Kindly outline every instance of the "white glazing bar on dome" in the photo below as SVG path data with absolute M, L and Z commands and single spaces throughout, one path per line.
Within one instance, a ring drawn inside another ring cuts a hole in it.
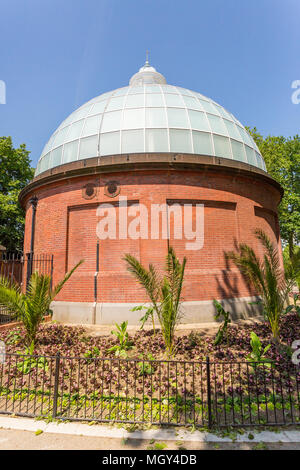
M 92 157 L 126 153 L 163 152 L 174 152 L 209 155 L 241 161 L 266 171 L 265 163 L 254 140 L 236 118 L 219 104 L 199 93 L 187 89 L 166 84 L 165 78 L 152 67 L 146 64 L 131 80 L 131 86 L 123 87 L 101 95 L 91 100 L 72 113 L 53 134 L 43 149 L 36 171 L 36 175 L 61 164 Z

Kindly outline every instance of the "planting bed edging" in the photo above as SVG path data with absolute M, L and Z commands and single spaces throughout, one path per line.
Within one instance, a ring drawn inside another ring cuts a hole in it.
M 232 438 L 228 437 L 221 437 L 211 433 L 198 431 L 190 432 L 186 430 L 170 428 L 166 430 L 162 429 L 144 430 L 139 430 L 131 432 L 121 428 L 101 425 L 92 425 L 73 423 L 48 423 L 27 418 L 0 417 L 0 429 L 19 430 L 35 432 L 41 430 L 46 433 L 77 435 L 92 437 L 97 437 L 146 440 L 153 439 L 157 440 L 199 442 L 232 442 Z M 300 443 L 300 431 L 293 430 L 289 430 L 278 432 L 265 431 L 259 432 L 249 430 L 242 434 L 237 434 L 235 441 L 237 442 L 260 443 L 258 442 L 271 443 L 281 442 L 284 443 Z M 248 438 L 249 433 L 253 434 L 253 439 Z
M 0 331 L 7 330 L 9 330 L 15 328 L 19 326 L 22 326 L 22 322 L 12 322 L 10 323 L 5 323 L 1 325 L 0 326 Z M 49 314 L 48 316 L 45 317 L 43 323 L 50 322 L 52 318 Z

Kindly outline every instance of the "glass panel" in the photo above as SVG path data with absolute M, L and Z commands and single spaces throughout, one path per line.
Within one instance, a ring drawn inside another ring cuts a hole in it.
M 248 134 L 251 142 L 252 146 L 257 152 L 257 153 L 261 154 L 260 153 L 259 149 L 254 140 L 250 134 Z
M 161 89 L 162 89 L 164 93 L 173 93 L 178 95 L 178 91 L 176 87 L 171 85 L 161 85 Z
M 151 106 L 156 107 L 163 107 L 165 106 L 163 98 L 164 97 L 160 94 L 147 94 L 146 97 L 146 106 L 151 107 Z
M 178 87 L 176 87 L 179 93 L 182 95 L 192 96 L 194 94 L 189 90 L 184 88 Z
M 92 110 L 91 114 L 96 114 L 104 112 L 107 102 L 106 100 L 95 104 Z
M 219 117 L 219 114 L 215 106 L 210 102 L 205 101 L 201 99 L 199 99 L 200 102 L 206 112 L 218 115 Z
M 123 108 L 124 100 L 124 96 L 120 96 L 122 97 L 111 98 L 107 106 L 106 111 L 111 111 L 118 110 Z
M 191 94 L 199 99 L 200 97 L 200 99 L 205 101 L 208 102 L 210 101 L 207 97 L 197 92 L 194 92 Z
M 256 152 L 254 153 L 256 153 L 257 163 L 258 167 L 262 169 L 263 169 L 263 165 L 261 156 Z
M 122 128 L 125 129 L 139 128 L 144 127 L 144 108 L 142 109 L 125 109 L 123 113 L 123 121 Z
M 40 172 L 40 160 L 39 160 L 36 167 L 35 172 L 35 176 L 37 176 Z
M 238 130 L 240 133 L 245 144 L 246 144 L 250 146 L 252 146 L 252 143 L 249 135 L 245 130 L 244 128 L 238 126 Z
M 126 99 L 126 102 L 125 107 L 128 108 L 135 108 L 144 107 L 144 94 L 137 94 L 135 95 L 128 95 Z
M 113 133 L 109 133 L 101 134 L 100 141 L 100 155 L 107 155 L 120 154 L 120 132 L 111 132 Z
M 170 129 L 170 150 L 171 152 L 175 152 L 192 153 L 192 145 L 191 132 L 190 130 L 186 130 Z
M 131 86 L 130 85 L 128 94 L 139 94 L 144 93 L 144 87 L 143 85 L 141 86 Z
M 193 137 L 194 151 L 195 154 L 206 155 L 213 155 L 212 140 L 211 134 L 202 132 L 193 131 L 192 133 Z
M 121 149 L 122 153 L 135 153 L 144 152 L 144 130 L 133 130 L 131 131 L 122 131 L 121 141 L 122 141 Z
M 161 90 L 160 85 L 156 84 L 158 85 L 147 85 L 146 83 L 145 88 L 145 92 L 148 93 L 161 93 Z
M 43 149 L 42 154 L 40 155 L 44 155 L 50 150 L 51 150 L 53 142 L 54 142 L 55 136 L 56 135 L 52 135 L 48 141 Z
M 233 159 L 236 160 L 244 162 L 247 162 L 247 160 L 244 145 L 241 143 L 231 139 L 232 150 L 233 154 Z
M 101 128 L 101 132 L 105 132 L 114 130 L 118 130 L 120 129 L 121 121 L 121 111 L 117 111 L 115 112 L 105 113 L 103 116 L 102 126 Z
M 146 129 L 146 147 L 145 151 L 148 152 L 167 152 L 169 151 L 168 140 L 168 136 L 167 129 Z
M 102 100 L 103 99 L 101 94 L 100 96 L 98 96 L 90 100 L 85 104 L 87 105 L 91 105 L 96 103 Z M 90 111 L 91 114 L 92 110 L 93 106 Z
M 214 105 L 222 117 L 223 117 L 230 120 L 231 122 L 231 117 L 229 113 L 222 107 L 215 104 Z
M 68 140 L 73 140 L 80 137 L 84 121 L 84 119 L 78 121 L 70 126 L 70 130 L 68 134 Z
M 87 137 L 83 139 L 80 140 L 80 144 L 79 159 L 81 159 L 91 157 L 96 157 L 98 154 L 98 137 L 97 135 L 95 136 Z
M 67 137 L 68 132 L 70 128 L 70 126 L 63 128 L 56 136 L 55 142 L 55 146 L 57 146 L 65 142 L 65 141 Z
M 237 129 L 236 124 L 231 121 L 225 120 L 225 118 L 223 122 L 224 122 L 227 128 L 229 136 L 236 140 L 242 140 L 241 136 Z
M 102 115 L 97 115 L 95 116 L 94 116 L 87 118 L 85 122 L 83 131 L 82 136 L 91 135 L 99 132 Z
M 166 111 L 162 108 L 146 108 L 146 127 L 167 127 Z
M 51 161 L 52 167 L 54 167 L 60 165 L 61 165 L 62 161 L 61 163 L 62 155 L 62 151 L 63 147 L 61 146 L 51 152 Z
M 180 95 L 170 94 L 165 94 L 165 96 L 166 106 L 185 107 L 185 105 L 181 96 Z
M 190 126 L 188 120 L 186 109 L 170 108 L 167 109 L 169 127 L 181 127 L 190 128 Z
M 115 90 L 112 91 L 104 93 L 103 94 L 98 97 L 102 99 L 107 99 L 114 94 Z
M 39 171 L 40 173 L 45 171 L 45 169 L 44 156 L 39 162 Z
M 189 108 L 196 109 L 202 111 L 203 109 L 198 99 L 194 98 L 195 97 L 183 96 L 184 101 L 187 107 Z
M 210 131 L 210 129 L 208 121 L 205 113 L 191 110 L 188 111 L 191 124 L 191 127 L 195 129 Z
M 90 105 L 79 109 L 79 110 L 74 113 L 73 114 L 73 121 L 76 121 L 82 118 L 86 117 L 89 112 L 90 108 L 91 110 L 91 105 Z
M 245 146 L 246 152 L 248 163 L 251 165 L 257 166 L 257 162 L 254 150 L 246 145 Z
M 78 140 L 71 142 L 64 145 L 63 159 L 63 163 L 65 163 L 77 160 L 78 146 Z
M 216 135 L 213 135 L 215 150 L 215 155 L 220 157 L 233 159 L 232 158 L 232 156 L 229 139 L 228 138 Z
M 73 113 L 67 117 L 60 125 L 57 130 L 60 130 L 66 126 L 73 121 Z
M 49 169 L 50 152 L 48 153 L 42 158 L 41 163 L 41 170 L 39 171 L 45 171 Z
M 238 123 L 238 127 L 239 125 L 242 129 L 243 127 L 244 126 L 240 123 L 241 122 L 236 119 L 238 118 L 236 118 L 232 115 L 231 115 L 233 120 L 234 120 L 237 125 Z
M 121 96 L 126 95 L 128 91 L 128 87 L 125 87 L 121 88 L 115 91 L 114 96 Z
M 215 133 L 228 135 L 228 133 L 223 121 L 224 120 L 219 117 L 209 114 L 207 114 L 208 119 L 211 126 L 212 132 Z

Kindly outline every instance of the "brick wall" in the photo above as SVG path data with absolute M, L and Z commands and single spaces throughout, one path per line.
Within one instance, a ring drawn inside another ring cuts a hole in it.
M 170 242 L 180 258 L 187 256 L 187 264 L 184 293 L 184 300 L 206 300 L 217 298 L 245 297 L 252 294 L 237 270 L 232 266 L 228 266 L 224 257 L 225 251 L 234 249 L 237 243 L 244 242 L 258 249 L 253 232 L 255 228 L 262 228 L 281 249 L 277 216 L 277 205 L 280 199 L 279 191 L 272 185 L 247 176 L 187 170 L 139 170 L 93 176 L 83 176 L 50 183 L 34 190 L 39 200 L 36 214 L 35 253 L 50 253 L 54 255 L 54 281 L 58 282 L 66 272 L 80 259 L 84 258 L 85 262 L 72 277 L 58 296 L 57 300 L 93 302 L 94 298 L 94 275 L 96 268 L 96 246 L 97 242 L 96 227 L 99 220 L 95 211 L 100 203 L 117 203 L 119 196 L 125 196 L 135 204 L 142 203 L 151 211 L 151 204 L 174 203 L 193 203 L 193 216 L 195 219 L 195 204 L 200 203 L 204 204 L 204 247 L 198 251 L 186 251 L 185 246 L 186 240 L 175 240 L 171 229 Z M 128 252 L 136 256 L 145 265 L 152 263 L 162 268 L 167 250 L 167 240 L 160 239 L 156 240 L 103 240 L 99 243 L 100 269 L 97 281 L 98 293 L 97 302 L 138 302 L 147 300 L 143 291 L 128 273 L 122 257 Z M 29 252 L 32 210 L 28 203 L 29 193 L 25 202 L 27 210 L 24 250 Z M 114 198 L 107 196 L 105 190 L 107 183 L 112 180 L 119 182 L 120 194 Z M 97 189 L 95 197 L 89 200 L 83 198 L 82 187 L 88 183 L 94 183 Z

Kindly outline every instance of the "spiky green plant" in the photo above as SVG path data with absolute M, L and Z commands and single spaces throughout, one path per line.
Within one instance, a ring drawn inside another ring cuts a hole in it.
M 256 332 L 251 332 L 250 335 L 250 344 L 252 351 L 248 354 L 246 358 L 249 362 L 253 363 L 254 367 L 258 366 L 257 365 L 256 363 L 261 363 L 265 364 L 266 367 L 271 367 L 272 360 L 266 357 L 265 355 L 270 348 L 271 348 L 271 344 L 268 344 L 264 349 L 263 347 L 260 340 L 256 334 L 254 333 Z
M 232 260 L 253 286 L 261 297 L 261 301 L 264 315 L 270 326 L 274 340 L 278 341 L 280 330 L 280 317 L 284 310 L 284 306 L 287 296 L 290 291 L 295 280 L 295 278 L 287 280 L 285 277 L 284 272 L 281 266 L 279 254 L 277 249 L 266 234 L 261 230 L 255 230 L 256 237 L 261 244 L 264 250 L 264 254 L 261 260 L 253 249 L 245 244 L 239 244 L 238 252 L 230 252 L 226 254 L 227 258 Z
M 149 269 L 144 268 L 139 261 L 130 254 L 126 254 L 124 258 L 127 264 L 128 269 L 143 287 L 146 291 L 160 324 L 166 348 L 169 355 L 173 354 L 175 330 L 181 316 L 181 311 L 180 306 L 185 268 L 186 262 L 186 258 L 180 263 L 173 248 L 169 247 L 166 259 L 165 275 L 161 278 L 152 264 L 149 265 Z
M 26 336 L 25 340 L 27 345 L 35 344 L 37 333 L 40 325 L 43 320 L 44 316 L 50 312 L 50 305 L 61 289 L 77 268 L 83 261 L 82 259 L 74 268 L 69 271 L 63 279 L 51 290 L 51 279 L 49 275 L 40 274 L 37 272 L 32 273 L 29 283 L 28 288 L 26 293 L 22 293 L 20 287 L 13 283 L 8 279 L 2 276 L 0 278 L 0 305 L 5 306 L 9 313 L 22 322 L 26 331 Z
M 216 346 L 222 343 L 224 336 L 226 336 L 227 342 L 228 345 L 228 326 L 231 322 L 230 316 L 230 312 L 226 312 L 221 303 L 214 299 L 213 303 L 216 309 L 215 318 L 215 320 L 220 320 L 223 316 L 223 321 L 219 328 L 214 341 L 214 345 Z

